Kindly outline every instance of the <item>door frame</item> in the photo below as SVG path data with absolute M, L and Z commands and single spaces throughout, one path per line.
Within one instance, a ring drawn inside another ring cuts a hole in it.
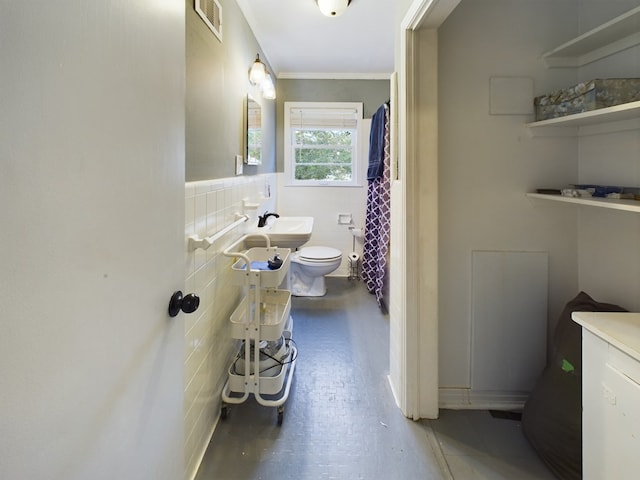
M 438 417 L 438 192 L 437 169 L 438 161 L 437 138 L 438 129 L 437 114 L 438 87 L 437 82 L 437 29 L 462 0 L 414 0 L 400 25 L 400 63 L 398 79 L 398 150 L 404 188 L 401 193 L 402 215 L 398 220 L 402 232 L 400 236 L 404 253 L 400 255 L 403 271 L 401 275 L 400 327 L 397 341 L 401 344 L 391 347 L 399 350 L 399 365 L 390 367 L 391 372 L 398 371 L 397 377 L 391 379 L 399 406 L 405 416 L 415 419 Z

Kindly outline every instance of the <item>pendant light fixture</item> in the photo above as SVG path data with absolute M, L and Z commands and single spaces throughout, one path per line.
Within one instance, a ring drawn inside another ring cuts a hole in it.
M 315 0 L 321 12 L 325 15 L 329 17 L 333 17 L 340 16 L 345 11 L 351 2 L 351 0 Z

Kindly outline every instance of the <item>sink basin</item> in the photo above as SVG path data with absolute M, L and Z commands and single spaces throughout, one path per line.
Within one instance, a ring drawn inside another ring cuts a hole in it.
M 281 216 L 278 218 L 270 218 L 267 226 L 258 228 L 257 226 L 252 227 L 247 233 L 261 233 L 269 236 L 272 246 L 276 246 L 284 248 L 297 248 L 308 242 L 312 234 L 313 222 L 313 217 L 287 217 Z M 264 246 L 264 241 L 258 237 L 254 238 L 249 238 L 245 241 L 246 247 Z

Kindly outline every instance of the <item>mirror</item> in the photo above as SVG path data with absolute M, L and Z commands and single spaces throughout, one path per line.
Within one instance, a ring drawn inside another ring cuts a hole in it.
M 262 162 L 262 142 L 263 138 L 261 105 L 249 95 L 247 95 L 246 110 L 246 152 L 245 160 L 248 165 L 260 165 Z

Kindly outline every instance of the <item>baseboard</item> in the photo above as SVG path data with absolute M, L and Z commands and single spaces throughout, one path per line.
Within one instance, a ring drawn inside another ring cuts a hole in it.
M 387 375 L 387 380 L 395 402 L 397 407 L 402 411 L 402 406 L 401 406 L 399 397 L 397 394 L 394 384 L 390 375 Z
M 206 437 L 210 440 L 204 444 L 201 449 L 198 456 L 198 460 L 195 464 L 195 469 L 191 472 L 185 473 L 185 480 L 195 480 L 195 478 L 201 465 L 205 455 L 210 443 L 211 439 L 220 420 L 220 414 L 219 414 L 211 428 L 210 434 Z
M 522 410 L 528 397 L 528 393 L 522 392 L 476 391 L 467 388 L 439 388 L 439 408 L 461 410 L 461 409 L 482 410 L 507 410 L 512 411 Z

